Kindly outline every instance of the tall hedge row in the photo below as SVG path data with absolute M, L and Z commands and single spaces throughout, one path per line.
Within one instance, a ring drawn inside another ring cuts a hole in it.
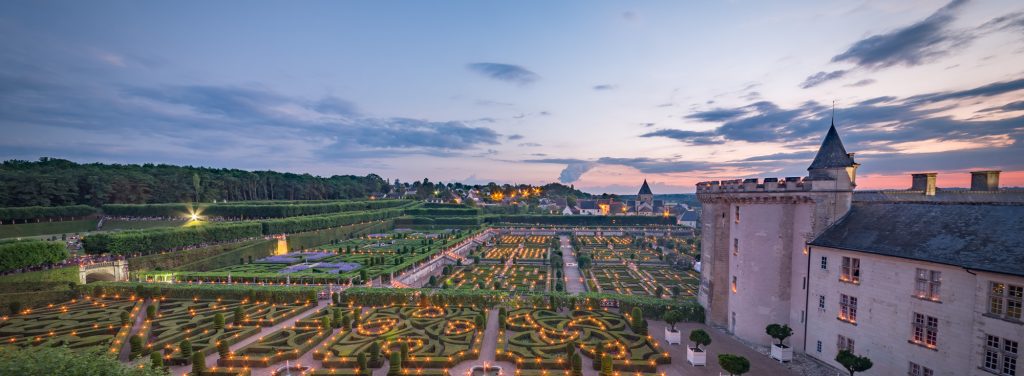
M 493 224 L 526 224 L 581 226 L 625 226 L 648 225 L 668 225 L 675 224 L 675 217 L 649 216 L 575 216 L 553 215 L 492 215 L 485 217 L 485 222 Z
M 274 219 L 262 221 L 263 232 L 265 234 L 296 233 L 348 225 L 357 223 L 388 219 L 400 216 L 402 213 L 402 209 L 386 209 L 382 210 L 347 213 Z
M 6 271 L 40 265 L 57 263 L 68 258 L 69 254 L 64 245 L 59 242 L 35 241 L 20 241 L 0 244 L 0 271 Z
M 275 303 L 282 303 L 300 301 L 316 301 L 320 287 L 298 286 L 256 286 L 234 285 L 202 285 L 180 284 L 123 282 L 96 282 L 86 285 L 79 285 L 80 292 L 87 295 L 114 295 L 129 296 L 140 292 L 145 297 L 161 297 L 183 299 L 213 299 L 265 301 Z
M 82 217 L 94 214 L 98 211 L 96 208 L 86 205 L 76 205 L 72 206 L 64 206 L 46 207 L 42 206 L 20 207 L 12 207 L 0 208 L 0 224 L 6 224 L 11 222 L 60 218 Z
M 218 217 L 279 218 L 356 211 L 385 209 L 409 205 L 410 201 L 396 200 L 368 200 L 366 201 L 334 201 L 311 203 L 282 203 L 270 202 L 258 204 L 249 203 L 245 204 L 232 203 L 210 204 L 200 204 L 196 205 L 183 203 L 151 204 L 110 204 L 102 206 L 105 214 L 115 216 L 158 217 L 180 217 L 190 214 L 194 209 L 205 216 Z
M 407 216 L 405 217 L 401 217 L 396 220 L 396 225 L 401 226 L 442 226 L 446 225 L 457 226 L 473 226 L 483 224 L 483 220 L 480 216 L 462 217 L 425 217 L 415 216 L 411 217 Z
M 83 245 L 86 253 L 95 254 L 107 252 L 115 254 L 123 254 L 138 253 L 147 254 L 206 243 L 218 243 L 262 236 L 262 228 L 260 222 L 239 222 L 235 223 L 213 223 L 192 227 L 159 228 L 153 229 L 93 234 L 83 238 Z
M 480 215 L 480 209 L 463 207 L 464 208 L 430 208 L 423 207 L 419 208 L 413 208 L 404 210 L 406 215 L 418 216 L 439 217 L 456 216 L 454 217 L 475 216 Z

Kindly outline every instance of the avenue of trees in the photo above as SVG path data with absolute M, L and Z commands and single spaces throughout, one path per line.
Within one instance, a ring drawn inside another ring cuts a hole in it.
M 69 257 L 69 253 L 63 244 L 59 242 L 54 242 L 30 240 L 24 241 L 13 241 L 0 243 L 0 271 L 4 272 L 17 269 L 34 266 L 61 262 Z
M 0 165 L 0 207 L 29 206 L 55 206 L 88 205 L 97 207 L 107 204 L 142 203 L 195 202 L 262 200 L 330 200 L 360 198 L 387 191 L 387 183 L 377 175 L 320 177 L 307 174 L 284 173 L 269 171 L 251 171 L 156 164 L 131 165 L 94 163 L 82 164 L 56 158 L 42 158 L 38 161 L 7 160 Z

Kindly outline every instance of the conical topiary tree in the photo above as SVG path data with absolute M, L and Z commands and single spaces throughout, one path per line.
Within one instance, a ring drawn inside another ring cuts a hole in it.
M 400 347 L 401 360 L 403 364 L 408 361 L 410 349 L 409 343 L 407 342 L 401 342 Z
M 158 309 L 156 301 L 155 301 L 148 306 L 147 307 L 147 319 L 152 320 L 153 320 L 157 318 L 157 309 Z
M 151 368 L 155 370 L 160 370 L 164 368 L 163 359 L 159 351 L 155 351 L 150 354 Z
M 400 376 L 402 373 L 402 363 L 401 354 L 398 352 L 392 352 L 390 357 L 390 361 L 389 368 L 387 375 L 390 376 Z
M 583 376 L 582 369 L 582 357 L 577 353 L 573 353 L 571 360 L 571 364 L 572 376 Z
M 359 369 L 359 375 L 370 375 L 370 370 L 368 364 L 367 358 L 365 353 L 359 353 L 357 357 L 357 362 Z
M 192 349 L 191 342 L 187 339 L 183 339 L 179 344 L 179 351 L 181 354 L 182 358 L 187 359 L 191 359 L 192 353 Z
M 612 356 L 608 355 L 604 355 L 601 359 L 601 369 L 598 376 L 614 376 Z
M 643 335 L 647 335 L 646 325 L 646 321 L 644 320 L 643 313 L 640 307 L 634 307 L 631 312 L 631 327 L 635 333 Z
M 205 357 L 202 352 L 195 352 L 192 356 L 192 376 L 201 376 L 204 371 L 205 373 Z
M 332 310 L 332 327 L 335 328 L 340 328 L 342 325 L 342 321 L 341 319 L 342 313 L 341 309 L 335 308 L 333 309 Z
M 142 336 L 138 335 L 134 335 L 129 339 L 130 351 L 130 356 L 129 354 L 130 359 L 134 359 L 141 355 L 141 353 L 143 346 L 143 340 Z
M 379 366 L 380 362 L 380 344 L 376 342 L 372 342 L 368 350 L 369 356 L 369 361 L 375 367 Z
M 241 325 L 244 320 L 246 319 L 246 315 L 243 307 L 242 306 L 238 306 L 234 309 L 233 314 L 233 320 L 232 322 L 236 325 Z
M 214 321 L 213 328 L 215 330 L 221 330 L 224 328 L 225 324 L 225 318 L 223 314 L 222 313 L 218 313 L 214 315 L 213 323 Z
M 728 354 L 718 354 L 718 361 L 723 370 L 734 376 L 739 376 L 749 371 L 750 369 L 750 363 L 746 358 L 738 355 Z
M 220 340 L 222 341 L 218 341 L 217 346 L 219 356 L 223 359 L 227 359 L 229 357 L 230 353 L 230 347 L 227 341 L 225 340 Z
M 120 321 L 122 326 L 127 325 L 129 324 L 130 320 L 130 316 L 128 312 L 126 311 L 121 311 L 120 314 Z

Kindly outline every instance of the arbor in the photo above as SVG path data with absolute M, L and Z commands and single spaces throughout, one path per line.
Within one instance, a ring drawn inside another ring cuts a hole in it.
M 700 346 L 705 346 L 709 345 L 712 341 L 710 335 L 705 331 L 701 329 L 697 329 L 690 332 L 689 339 L 690 341 L 695 343 L 695 349 L 700 351 Z
M 718 359 L 719 365 L 727 372 L 731 375 L 738 376 L 750 371 L 750 363 L 746 358 L 738 355 L 728 354 L 719 354 Z
M 849 373 L 852 376 L 857 372 L 863 372 L 868 370 L 873 367 L 873 362 L 868 358 L 864 356 L 859 356 L 854 354 L 848 350 L 841 350 L 834 359 L 843 366 Z

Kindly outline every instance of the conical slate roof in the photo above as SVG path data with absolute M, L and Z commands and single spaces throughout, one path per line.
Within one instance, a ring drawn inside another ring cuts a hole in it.
M 817 153 L 813 161 L 808 170 L 816 169 L 839 168 L 852 167 L 855 163 L 852 156 L 847 153 L 844 147 L 834 124 L 832 124 Z
M 640 190 L 638 194 L 644 194 L 653 195 L 653 194 L 646 180 L 647 179 L 645 179 Z

